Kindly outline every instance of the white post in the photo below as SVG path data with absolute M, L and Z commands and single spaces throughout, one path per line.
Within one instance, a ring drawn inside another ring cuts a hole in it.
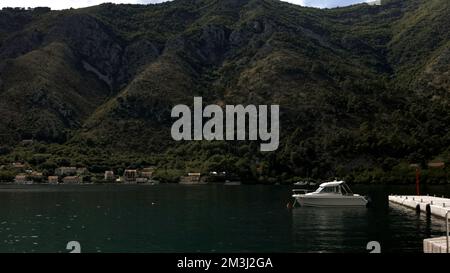
M 447 234 L 446 243 L 446 248 L 447 246 L 446 252 L 449 253 L 450 253 L 449 242 L 450 233 L 449 232 L 449 220 L 448 216 L 449 216 L 450 211 L 449 209 L 446 213 L 446 236 Z

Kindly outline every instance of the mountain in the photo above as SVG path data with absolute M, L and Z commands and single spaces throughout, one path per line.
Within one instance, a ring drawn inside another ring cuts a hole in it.
M 138 165 L 158 164 L 162 179 L 173 180 L 183 172 L 222 170 L 233 172 L 248 180 L 271 182 L 308 177 L 319 179 L 337 176 L 356 182 L 391 182 L 413 179 L 409 163 L 421 163 L 425 168 L 427 161 L 438 160 L 448 162 L 450 151 L 449 73 L 450 45 L 450 5 L 447 0 L 385 0 L 381 6 L 363 4 L 334 9 L 319 9 L 302 7 L 275 0 L 176 0 L 156 5 L 123 5 L 105 4 L 83 9 L 52 11 L 43 8 L 32 10 L 3 9 L 0 13 L 0 141 L 3 162 L 22 159 L 43 170 L 66 164 L 87 166 L 94 171 Z M 280 104 L 280 149 L 271 153 L 260 153 L 255 142 L 176 142 L 171 139 L 170 128 L 174 120 L 170 116 L 171 108 L 178 104 L 192 105 L 194 96 L 202 96 L 205 104 Z M 20 141 L 34 138 L 34 145 L 24 147 Z M 430 170 L 430 181 L 444 180 L 441 172 L 432 179 Z

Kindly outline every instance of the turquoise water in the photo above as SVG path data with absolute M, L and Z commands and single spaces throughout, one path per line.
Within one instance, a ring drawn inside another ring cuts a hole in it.
M 153 186 L 133 185 L 2 185 L 0 189 L 0 252 L 68 252 L 65 247 L 69 241 L 79 241 L 82 252 L 235 252 L 365 252 L 368 241 L 379 241 L 383 252 L 422 252 L 422 239 L 445 234 L 444 220 L 418 215 L 409 209 L 388 207 L 387 193 L 413 193 L 414 186 L 389 188 L 377 186 L 352 187 L 354 191 L 363 194 L 369 194 L 373 200 L 372 208 L 297 208 L 293 210 L 285 209 L 291 193 L 289 187 L 281 186 L 246 185 L 238 186 L 208 185 L 198 186 L 164 185 Z M 432 187 L 424 190 L 432 194 L 450 194 L 449 187 Z

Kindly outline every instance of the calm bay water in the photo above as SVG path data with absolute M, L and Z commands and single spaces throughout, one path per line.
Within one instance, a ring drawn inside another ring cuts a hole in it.
M 291 188 L 283 186 L 244 185 L 240 186 L 206 185 L 202 186 L 163 185 L 154 186 L 132 185 L 2 185 L 0 189 L 0 252 L 68 252 L 65 245 L 70 241 L 79 241 L 83 252 L 264 252 L 365 252 L 368 241 L 380 241 L 383 252 L 422 252 L 422 239 L 445 234 L 445 222 L 441 219 L 419 215 L 409 209 L 389 207 L 387 200 L 388 193 L 410 194 L 414 193 L 414 186 L 403 187 L 361 186 L 352 187 L 355 192 L 370 195 L 373 200 L 373 208 L 298 208 L 291 210 L 286 209 L 286 203 L 291 200 Z M 450 191 L 448 187 L 430 187 L 423 190 L 429 193 L 449 196 Z

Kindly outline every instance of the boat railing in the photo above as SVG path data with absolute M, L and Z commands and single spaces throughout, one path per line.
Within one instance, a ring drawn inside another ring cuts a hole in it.
M 305 194 L 311 192 L 312 192 L 312 191 L 305 189 L 294 189 L 292 190 L 294 194 L 301 194 L 301 193 Z

